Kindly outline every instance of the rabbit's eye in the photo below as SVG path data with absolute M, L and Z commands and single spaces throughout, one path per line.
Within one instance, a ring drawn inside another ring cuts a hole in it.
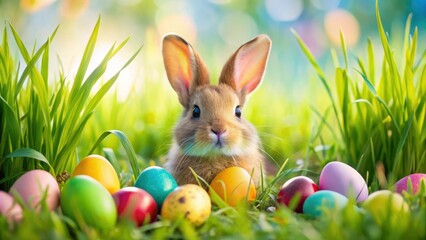
M 199 107 L 196 105 L 194 105 L 192 115 L 193 118 L 199 118 L 200 116 L 200 112 L 201 112 Z
M 240 106 L 237 106 L 235 109 L 235 115 L 239 118 L 241 118 L 241 110 Z

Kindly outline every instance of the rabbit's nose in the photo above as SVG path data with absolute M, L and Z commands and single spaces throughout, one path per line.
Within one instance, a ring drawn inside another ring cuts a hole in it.
M 224 134 L 227 130 L 225 129 L 215 129 L 211 128 L 211 132 L 213 132 L 215 134 L 219 137 Z

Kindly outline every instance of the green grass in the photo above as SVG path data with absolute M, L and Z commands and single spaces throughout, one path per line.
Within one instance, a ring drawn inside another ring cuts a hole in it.
M 9 25 L 13 37 L 21 56 L 25 60 L 26 66 L 20 75 L 20 65 L 15 67 L 15 61 L 11 56 L 7 29 L 5 26 L 0 53 L 0 71 L 2 75 L 0 81 L 1 103 L 2 109 L 0 121 L 1 136 L 0 153 L 0 165 L 2 178 L 0 182 L 3 189 L 8 189 L 16 178 L 26 171 L 37 168 L 45 169 L 54 175 L 58 175 L 64 172 L 71 172 L 75 166 L 78 158 L 76 150 L 88 121 L 92 116 L 95 108 L 117 79 L 121 71 L 131 63 L 139 51 L 134 54 L 112 78 L 106 79 L 95 94 L 90 95 L 94 85 L 100 80 L 106 69 L 108 63 L 126 43 L 128 39 L 117 45 L 113 45 L 105 55 L 100 64 L 91 72 L 87 71 L 95 46 L 100 24 L 99 18 L 88 42 L 75 77 L 70 87 L 61 70 L 58 74 L 58 78 L 52 87 L 49 83 L 49 46 L 56 33 L 57 28 L 52 35 L 40 48 L 30 51 L 24 45 L 17 32 Z
M 371 215 L 367 212 L 355 210 L 352 203 L 342 210 L 329 209 L 325 211 L 323 217 L 316 219 L 309 218 L 303 215 L 298 215 L 286 208 L 279 208 L 273 213 L 252 207 L 248 208 L 244 206 L 236 208 L 225 207 L 220 209 L 215 207 L 212 214 L 206 223 L 199 228 L 195 228 L 189 223 L 184 221 L 171 223 L 167 221 L 160 221 L 137 228 L 126 222 L 119 223 L 116 228 L 108 231 L 101 231 L 88 227 L 80 229 L 68 218 L 64 216 L 59 212 L 50 212 L 45 210 L 40 213 L 36 213 L 30 209 L 25 210 L 23 221 L 14 230 L 8 230 L 8 225 L 4 218 L 0 218 L 0 239 L 67 239 L 71 238 L 84 239 L 139 239 L 143 238 L 158 239 L 172 239 L 176 238 L 199 239 L 223 238 L 236 239 L 278 239 L 282 238 L 297 239 L 397 239 L 405 238 L 410 239 L 424 239 L 426 233 L 424 227 L 426 223 L 426 192 L 423 188 L 423 192 L 415 196 L 405 196 L 410 205 L 412 212 L 405 228 L 393 228 L 387 225 L 380 226 L 374 222 Z
M 426 188 L 416 195 L 403 195 L 411 207 L 411 215 L 403 228 L 377 224 L 368 212 L 354 209 L 354 201 L 342 210 L 324 210 L 324 216 L 316 219 L 294 213 L 287 208 L 279 207 L 274 212 L 275 197 L 280 186 L 286 179 L 296 175 L 308 175 L 316 180 L 321 167 L 331 160 L 343 161 L 353 166 L 368 180 L 370 192 L 380 189 L 389 189 L 397 179 L 414 172 L 426 172 L 426 128 L 425 124 L 426 74 L 425 50 L 419 52 L 417 48 L 418 30 L 410 33 L 410 17 L 407 21 L 403 44 L 395 50 L 390 47 L 389 40 L 383 28 L 377 6 L 377 22 L 384 58 L 379 60 L 372 41 L 368 41 L 365 61 L 356 53 L 351 53 L 346 47 L 343 32 L 341 36 L 341 48 L 343 64 L 339 63 L 336 50 L 332 50 L 334 71 L 330 76 L 323 71 L 302 40 L 295 34 L 299 44 L 313 66 L 325 91 L 317 94 L 316 98 L 328 98 L 329 106 L 308 106 L 307 102 L 294 105 L 270 86 L 264 85 L 251 98 L 245 116 L 257 127 L 268 158 L 276 163 L 278 174 L 266 178 L 266 185 L 259 189 L 257 199 L 252 205 L 232 208 L 222 204 L 213 208 L 212 215 L 205 224 L 197 228 L 184 221 L 176 222 L 160 221 L 137 228 L 128 223 L 118 223 L 116 228 L 109 231 L 100 231 L 90 228 L 80 228 L 59 210 L 52 212 L 43 209 L 39 214 L 32 209 L 24 208 L 24 220 L 16 226 L 9 226 L 4 217 L 0 216 L 0 239 L 139 239 L 144 238 L 161 239 L 168 238 L 209 239 L 213 238 L 246 239 L 424 239 L 426 235 Z M 171 130 L 181 111 L 178 101 L 160 100 L 157 96 L 175 96 L 165 79 L 149 79 L 142 90 L 133 90 L 126 102 L 119 102 L 111 90 L 121 70 L 110 79 L 102 78 L 108 63 L 128 41 L 112 46 L 102 61 L 92 72 L 88 72 L 100 25 L 98 20 L 86 46 L 77 73 L 71 82 L 60 69 L 52 80 L 48 63 L 52 61 L 49 50 L 57 30 L 38 48 L 28 49 L 12 26 L 5 27 L 0 48 L 0 189 L 7 190 L 16 178 L 30 169 L 43 168 L 57 176 L 64 172 L 71 172 L 79 159 L 93 152 L 105 154 L 119 174 L 122 186 L 131 185 L 141 170 L 152 164 L 162 165 L 171 141 Z M 12 45 L 17 48 L 24 63 L 19 64 L 11 52 Z M 161 62 L 148 55 L 145 60 L 160 68 Z M 138 54 L 138 50 L 122 67 L 127 67 Z M 152 53 L 149 41 L 143 50 Z M 394 51 L 400 51 L 403 58 L 397 59 Z M 297 159 L 303 159 L 303 168 L 296 164 Z M 95 84 L 100 84 L 100 90 L 93 92 Z M 351 56 L 355 56 L 356 64 L 352 65 Z
M 336 145 L 338 150 L 333 153 L 331 158 L 345 162 L 356 168 L 364 177 L 369 176 L 369 184 L 378 184 L 377 174 L 381 174 L 387 177 L 382 183 L 382 187 L 386 187 L 386 181 L 390 184 L 407 175 L 414 172 L 426 172 L 426 126 L 425 122 L 426 114 L 425 108 L 426 50 L 418 57 L 417 47 L 418 33 L 418 28 L 411 36 L 410 31 L 411 15 L 407 20 L 403 46 L 400 47 L 402 59 L 397 59 L 384 30 L 377 5 L 376 11 L 378 30 L 384 55 L 380 71 L 377 70 L 372 41 L 368 40 L 367 62 L 356 56 L 357 66 L 348 66 L 348 55 L 343 34 L 341 33 L 341 45 L 344 62 L 343 67 L 335 60 L 335 77 L 326 77 L 307 47 L 296 33 L 294 33 L 298 42 L 308 59 L 314 67 L 330 101 L 329 109 L 324 113 L 318 113 L 322 128 L 318 130 L 314 139 L 322 136 L 324 131 L 330 131 L 334 137 L 332 145 Z M 324 163 L 328 161 L 317 154 L 318 160 Z M 327 111 L 331 111 L 334 118 L 328 117 Z

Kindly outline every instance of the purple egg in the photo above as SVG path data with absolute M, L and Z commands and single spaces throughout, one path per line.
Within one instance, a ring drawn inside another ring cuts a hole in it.
M 342 162 L 335 161 L 327 164 L 323 169 L 320 175 L 319 180 L 319 190 L 330 190 L 341 194 L 347 197 L 355 197 L 357 202 L 364 201 L 368 196 L 368 188 L 366 183 L 362 176 L 352 167 Z
M 402 194 L 403 191 L 408 192 L 408 179 L 412 180 L 411 181 L 412 187 L 412 193 L 415 194 L 420 190 L 420 188 L 422 180 L 426 185 L 426 174 L 422 173 L 416 173 L 406 176 L 395 183 L 394 187 L 396 192 Z

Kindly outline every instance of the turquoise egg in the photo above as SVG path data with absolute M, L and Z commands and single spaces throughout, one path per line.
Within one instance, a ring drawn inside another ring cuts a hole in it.
M 105 230 L 113 228 L 115 226 L 117 219 L 117 210 L 113 198 L 106 188 L 93 178 L 85 175 L 79 175 L 69 179 L 64 185 L 61 194 L 61 207 L 64 215 L 70 218 L 79 225 L 82 226 L 88 225 L 101 230 Z
M 177 182 L 170 173 L 163 168 L 157 166 L 153 166 L 145 169 L 138 177 L 134 185 L 134 186 L 142 189 L 149 193 L 153 197 L 156 202 L 160 210 L 163 203 L 166 198 L 177 186 Z
M 323 212 L 322 209 L 326 208 L 329 209 L 335 209 L 333 208 L 340 209 L 345 207 L 348 202 L 348 200 L 346 197 L 339 193 L 327 190 L 320 190 L 310 195 L 305 201 L 303 205 L 303 213 L 312 216 L 316 217 L 321 216 Z

